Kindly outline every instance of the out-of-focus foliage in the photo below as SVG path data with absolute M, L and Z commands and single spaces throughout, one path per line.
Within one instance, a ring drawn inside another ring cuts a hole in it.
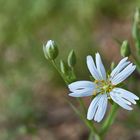
M 57 83 L 57 77 L 44 57 L 42 49 L 43 44 L 45 44 L 47 40 L 52 39 L 56 41 L 60 50 L 60 54 L 63 59 L 67 57 L 69 51 L 73 48 L 78 57 L 77 64 L 78 62 L 77 71 L 80 69 L 78 74 L 82 73 L 84 75 L 83 71 L 86 71 L 86 68 L 82 68 L 83 64 L 85 67 L 85 55 L 95 51 L 99 48 L 93 46 L 98 45 L 95 43 L 94 36 L 96 27 L 103 23 L 105 19 L 111 20 L 124 19 L 130 15 L 132 15 L 136 6 L 140 5 L 140 1 L 122 0 L 108 0 L 104 1 L 100 0 L 39 0 L 0 0 L 1 9 L 0 10 L 0 123 L 5 124 L 4 127 L 0 127 L 1 130 L 0 135 L 0 139 L 5 140 L 15 140 L 17 135 L 23 134 L 29 132 L 34 132 L 38 125 L 42 123 L 40 120 L 48 115 L 45 113 L 46 107 L 42 102 L 42 94 L 48 94 L 50 85 L 47 83 Z M 47 118 L 44 122 L 47 127 Z

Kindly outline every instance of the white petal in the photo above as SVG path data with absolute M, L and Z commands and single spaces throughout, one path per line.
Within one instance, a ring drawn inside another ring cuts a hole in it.
M 126 62 L 128 58 L 129 57 L 126 57 L 122 59 L 119 63 L 113 70 L 111 73 L 111 76 L 112 78 L 120 72 L 129 62 Z
M 102 80 L 102 79 L 97 70 L 93 59 L 92 56 L 87 56 L 87 66 L 89 70 L 93 77 L 97 80 Z
M 107 107 L 107 95 L 105 94 L 100 94 L 94 98 L 90 105 L 88 110 L 87 117 L 88 120 L 92 120 L 94 118 L 95 121 L 100 122 L 103 118 L 105 114 Z
M 131 105 L 131 102 L 127 100 L 120 95 L 120 92 L 116 91 L 116 87 L 115 90 L 114 88 L 112 92 L 114 93 L 113 95 L 113 97 L 115 93 L 115 97 L 116 98 L 122 102 L 128 105 Z
M 100 94 L 96 96 L 92 101 L 88 109 L 87 118 L 88 120 L 92 120 L 96 112 L 98 106 L 98 102 L 100 99 L 102 95 Z
M 96 53 L 96 64 L 98 72 L 100 75 L 101 78 L 102 76 L 102 80 L 106 80 L 106 72 L 103 64 L 99 53 Z
M 136 101 L 134 100 L 139 100 L 139 97 L 134 94 L 131 92 L 121 88 L 114 88 L 114 90 L 113 91 L 118 93 L 118 95 L 125 99 L 134 104 L 136 104 Z
M 123 108 L 127 110 L 132 110 L 132 106 L 131 108 L 128 104 L 128 101 L 125 100 L 121 97 L 119 97 L 117 92 L 112 91 L 111 93 L 110 91 L 110 95 L 113 101 L 115 102 Z
M 123 93 L 124 96 L 129 96 L 129 97 L 134 99 L 135 100 L 139 100 L 139 97 L 134 94 L 131 92 L 121 88 L 116 88 L 120 90 L 119 91 Z
M 69 88 L 72 93 L 69 94 L 69 96 L 76 97 L 83 97 L 93 95 L 93 94 L 95 87 L 94 83 L 89 81 L 76 81 L 78 82 L 74 82 L 68 85 Z
M 84 97 L 93 95 L 93 90 L 89 90 L 87 91 L 81 90 L 80 92 L 76 91 L 69 94 L 69 96 L 76 97 Z
M 125 80 L 128 76 L 130 76 L 135 69 L 137 67 L 134 65 L 131 64 L 133 63 L 130 64 L 123 70 L 118 74 L 116 74 L 118 75 L 114 77 L 111 81 L 113 85 L 116 85 L 120 83 Z
M 80 89 L 88 88 L 89 89 L 94 89 L 95 87 L 94 83 L 90 81 L 78 81 L 74 82 L 68 85 L 68 89 L 69 87 L 70 91 L 74 91 Z
M 98 108 L 94 118 L 95 121 L 100 122 L 103 118 L 105 114 L 107 107 L 107 100 L 108 102 L 107 95 L 105 94 L 103 94 L 101 99 L 99 103 L 98 104 Z M 102 100 L 102 101 L 101 102 L 101 100 Z

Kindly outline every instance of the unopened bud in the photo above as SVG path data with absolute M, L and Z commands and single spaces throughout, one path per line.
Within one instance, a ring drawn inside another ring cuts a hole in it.
M 139 40 L 140 28 L 140 9 L 138 8 L 137 7 L 134 15 L 134 20 L 132 28 L 132 35 L 133 37 L 136 41 Z
M 49 40 L 45 46 L 43 46 L 43 49 L 46 59 L 53 60 L 58 56 L 58 50 L 57 46 L 54 41 L 50 40 Z
M 121 48 L 121 55 L 124 57 L 129 56 L 131 53 L 129 44 L 127 40 L 126 40 L 124 41 L 123 42 Z
M 115 67 L 115 64 L 116 63 L 112 62 L 110 68 L 111 68 L 111 72 Z
M 137 7 L 134 15 L 134 22 L 139 23 L 140 21 L 140 9 L 138 8 Z
M 62 60 L 60 60 L 60 69 L 63 74 L 66 74 L 68 72 L 68 68 L 64 61 Z
M 74 66 L 76 63 L 76 56 L 74 52 L 74 50 L 71 50 L 68 56 L 68 66 L 70 67 L 74 67 Z

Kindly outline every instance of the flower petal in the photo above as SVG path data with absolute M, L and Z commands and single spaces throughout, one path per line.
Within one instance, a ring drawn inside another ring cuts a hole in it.
M 80 90 L 78 91 L 79 90 L 75 91 L 69 94 L 69 96 L 76 97 L 84 97 L 93 95 L 93 90 Z
M 114 88 L 114 90 L 113 91 L 118 93 L 118 95 L 130 102 L 134 104 L 136 104 L 136 101 L 134 100 L 139 100 L 139 97 L 134 94 L 131 92 L 121 88 Z
M 118 74 L 124 67 L 125 69 L 125 66 L 130 62 L 126 62 L 128 58 L 129 57 L 124 57 L 126 58 L 123 58 L 113 70 L 111 73 L 111 76 L 112 78 Z
M 98 72 L 100 75 L 101 78 L 102 76 L 102 80 L 106 80 L 106 72 L 103 64 L 99 53 L 96 53 L 96 64 Z
M 87 118 L 88 120 L 92 120 L 95 114 L 98 107 L 98 103 L 101 98 L 102 95 L 100 94 L 96 96 L 92 101 L 88 109 Z
M 107 95 L 105 94 L 100 94 L 96 96 L 91 103 L 88 110 L 87 117 L 88 120 L 92 120 L 94 118 L 95 121 L 100 122 L 103 118 L 105 114 L 107 107 Z
M 93 77 L 97 80 L 102 80 L 102 79 L 96 68 L 94 61 L 92 57 L 93 56 L 87 56 L 87 66 L 89 70 Z
M 103 118 L 106 112 L 107 107 L 107 103 L 108 99 L 107 98 L 107 94 L 103 94 L 102 97 L 102 101 L 100 101 L 99 105 L 98 103 L 98 108 L 94 118 L 95 121 L 100 122 Z
M 95 84 L 93 82 L 87 81 L 76 81 L 78 82 L 74 82 L 68 85 L 69 89 L 72 93 L 69 94 L 69 96 L 76 97 L 83 97 L 93 95 L 94 90 L 95 88 Z
M 122 96 L 119 95 L 122 94 L 122 93 L 118 91 L 118 88 L 114 88 L 112 91 L 111 93 L 110 91 L 110 95 L 113 101 L 115 102 L 123 108 L 127 110 L 132 110 L 132 107 L 128 106 L 131 105 L 132 101 L 131 103 L 129 99 L 128 101 L 127 99 L 122 97 Z
M 116 74 L 118 75 L 114 77 L 111 81 L 113 85 L 116 85 L 120 83 L 125 80 L 128 76 L 130 76 L 135 69 L 137 67 L 134 65 L 131 64 L 133 63 L 130 64 L 123 70 L 118 74 Z
M 87 88 L 89 88 L 90 90 L 90 88 L 94 89 L 95 85 L 93 82 L 89 81 L 88 81 L 82 80 L 84 81 L 77 81 L 72 83 L 68 85 L 68 89 L 69 87 L 70 91 L 74 91 L 78 89 Z

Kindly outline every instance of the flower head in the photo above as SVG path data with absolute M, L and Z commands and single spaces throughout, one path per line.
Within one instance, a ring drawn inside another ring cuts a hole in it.
M 43 45 L 43 49 L 46 59 L 52 60 L 56 59 L 56 58 L 58 55 L 58 50 L 57 46 L 55 42 L 51 40 L 50 39 L 44 47 Z
M 87 114 L 87 119 L 90 120 L 94 119 L 95 121 L 100 122 L 103 118 L 105 114 L 107 107 L 108 99 L 112 99 L 112 100 L 123 108 L 127 110 L 132 110 L 131 104 L 136 104 L 136 101 L 134 101 L 139 99 L 139 97 L 138 97 L 129 91 L 126 90 L 118 87 L 118 83 L 119 84 L 123 81 L 129 76 L 131 75 L 134 70 L 135 70 L 136 66 L 131 63 L 131 62 L 127 60 L 128 58 L 126 57 L 122 59 L 119 63 L 113 70 L 109 76 L 107 76 L 106 71 L 103 64 L 100 56 L 99 53 L 96 53 L 95 59 L 95 63 L 91 56 L 87 56 L 87 66 L 91 74 L 95 80 L 96 81 L 77 81 L 70 84 L 68 85 L 69 89 L 71 92 L 69 95 L 73 97 L 80 97 L 91 96 L 95 96 L 90 105 Z M 96 62 L 96 66 L 95 64 Z

